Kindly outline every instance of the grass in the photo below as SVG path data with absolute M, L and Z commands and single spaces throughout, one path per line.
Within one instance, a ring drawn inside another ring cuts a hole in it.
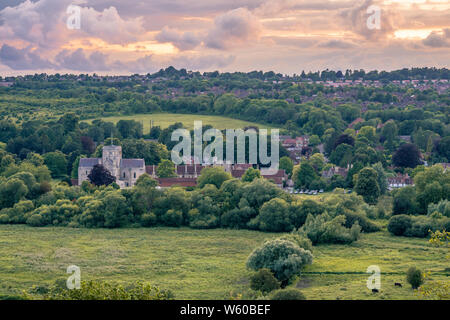
M 0 229 L 0 296 L 17 295 L 34 285 L 52 284 L 56 279 L 67 279 L 66 268 L 73 263 L 81 268 L 81 275 L 84 280 L 97 279 L 127 283 L 137 280 L 144 280 L 173 291 L 177 299 L 229 299 L 231 291 L 235 294 L 248 290 L 248 277 L 250 273 L 245 267 L 246 259 L 253 249 L 266 239 L 278 236 L 273 234 L 242 230 L 195 230 L 186 228 L 95 229 L 78 229 L 51 227 L 42 228 L 2 225 Z M 313 265 L 307 267 L 299 282 L 292 285 L 300 287 L 308 299 L 418 299 L 405 280 L 407 268 L 413 265 L 430 272 L 433 279 L 449 280 L 445 270 L 448 266 L 444 249 L 429 246 L 426 239 L 392 237 L 385 231 L 365 235 L 353 245 L 327 245 L 315 247 Z M 382 291 L 374 296 L 366 287 L 366 281 L 369 275 L 365 273 L 368 266 L 375 264 L 381 268 Z M 394 282 L 402 282 L 403 288 L 394 287 Z
M 221 116 L 202 115 L 190 114 L 156 113 L 158 114 L 139 114 L 128 116 L 117 116 L 100 118 L 104 121 L 116 123 L 120 120 L 135 120 L 143 123 L 144 134 L 150 132 L 151 120 L 153 120 L 153 126 L 159 126 L 163 129 L 177 122 L 182 122 L 185 127 L 190 130 L 194 128 L 194 121 L 203 121 L 203 126 L 207 125 L 211 125 L 213 128 L 221 130 L 226 129 L 236 129 L 251 126 L 257 127 L 263 129 L 272 129 L 273 127 L 267 125 L 263 125 L 252 122 L 244 121 Z M 93 120 L 84 120 L 89 123 Z

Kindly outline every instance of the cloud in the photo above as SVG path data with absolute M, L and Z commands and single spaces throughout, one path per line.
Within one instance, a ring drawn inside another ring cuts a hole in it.
M 106 71 L 111 69 L 107 64 L 107 57 L 106 55 L 96 51 L 87 56 L 83 49 L 78 49 L 70 53 L 68 50 L 61 51 L 56 57 L 55 59 L 60 69 L 66 69 L 71 70 L 92 72 L 95 71 Z
M 219 16 L 214 19 L 214 27 L 208 34 L 205 41 L 206 46 L 215 49 L 225 49 L 257 40 L 261 33 L 262 27 L 257 17 L 251 13 L 247 8 L 239 8 L 227 12 Z
M 92 8 L 84 7 L 81 11 L 81 31 L 87 34 L 87 35 L 99 38 L 110 43 L 119 44 L 124 44 L 136 41 L 140 34 L 143 34 L 145 31 L 142 25 L 142 18 L 138 18 L 126 20 L 122 19 L 115 7 L 109 7 L 100 12 Z
M 442 29 L 442 33 L 439 33 L 435 31 L 431 32 L 430 35 L 421 42 L 426 46 L 435 48 L 450 47 L 450 28 L 448 28 L 443 30 Z
M 97 11 L 90 7 L 81 7 L 81 30 L 69 30 L 66 25 L 68 17 L 67 9 L 70 4 L 85 2 L 80 0 L 76 1 L 72 0 L 43 0 L 33 1 L 27 0 L 14 7 L 7 7 L 0 11 L 0 20 L 5 22 L 0 27 L 0 39 L 6 38 L 25 41 L 31 44 L 39 45 L 40 48 L 48 48 L 57 47 L 71 39 L 82 38 L 87 36 L 99 38 L 107 42 L 118 44 L 123 44 L 135 41 L 137 37 L 145 32 L 142 26 L 142 18 L 137 18 L 125 20 L 121 18 L 116 8 L 112 7 L 106 8 L 102 11 Z
M 347 49 L 355 47 L 355 44 L 351 42 L 342 40 L 329 40 L 318 45 L 318 47 L 327 48 L 343 49 Z
M 5 65 L 14 70 L 30 70 L 49 69 L 54 68 L 54 64 L 47 60 L 43 59 L 36 53 L 32 52 L 30 48 L 18 49 L 12 46 L 5 44 L 0 48 L 0 62 Z
M 168 27 L 164 27 L 158 35 L 157 33 L 156 40 L 160 42 L 165 43 L 169 42 L 182 51 L 187 50 L 191 50 L 195 48 L 200 45 L 201 41 L 199 37 L 196 33 L 192 32 L 185 32 L 183 33 L 176 30 Z
M 343 24 L 349 30 L 367 40 L 377 41 L 380 40 L 386 40 L 387 37 L 395 31 L 394 21 L 402 20 L 395 12 L 391 6 L 389 11 L 387 8 L 378 7 L 380 10 L 380 18 L 381 20 L 380 29 L 369 29 L 367 23 L 368 19 L 373 13 L 367 13 L 367 9 L 373 5 L 375 5 L 375 1 L 371 0 L 364 0 L 363 4 L 360 2 L 351 8 L 340 10 L 338 14 L 339 22 Z
M 172 65 L 177 68 L 186 68 L 192 70 L 209 70 L 213 68 L 218 68 L 220 69 L 228 66 L 235 61 L 236 57 L 232 55 L 225 56 L 221 55 L 194 55 L 190 56 L 184 55 L 175 58 L 170 61 L 170 65 Z

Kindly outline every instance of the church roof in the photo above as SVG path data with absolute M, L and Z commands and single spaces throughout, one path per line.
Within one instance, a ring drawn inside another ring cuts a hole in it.
M 101 164 L 101 159 L 99 158 L 81 158 L 79 164 L 80 167 L 92 167 L 98 164 Z
M 138 168 L 145 167 L 145 163 L 144 159 L 122 159 L 120 165 L 121 168 Z

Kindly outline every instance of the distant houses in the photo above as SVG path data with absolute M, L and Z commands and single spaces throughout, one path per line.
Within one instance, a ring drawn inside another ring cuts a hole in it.
M 229 172 L 233 178 L 241 179 L 247 169 L 254 166 L 250 164 L 216 165 L 211 165 L 192 164 L 188 165 L 176 165 L 175 168 L 176 177 L 170 178 L 159 178 L 156 173 L 157 169 L 156 165 L 146 166 L 146 173 L 159 182 L 160 187 L 164 188 L 176 186 L 187 187 L 195 187 L 197 184 L 197 179 L 205 168 L 216 166 L 220 166 L 224 168 L 226 172 Z M 273 175 L 262 174 L 263 178 L 270 180 L 282 189 L 288 182 L 288 176 L 285 171 L 280 169 Z
M 401 188 L 414 185 L 413 179 L 407 174 L 396 173 L 398 174 L 394 177 L 391 177 L 387 178 L 388 185 L 388 189 L 390 190 L 398 188 Z

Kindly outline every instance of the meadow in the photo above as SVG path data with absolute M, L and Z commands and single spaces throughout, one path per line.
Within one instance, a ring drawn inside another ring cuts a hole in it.
M 85 280 L 94 279 L 127 283 L 137 280 L 143 280 L 173 291 L 177 299 L 226 299 L 249 290 L 248 278 L 251 273 L 245 266 L 246 259 L 253 249 L 266 240 L 280 235 L 244 230 L 198 230 L 183 228 L 93 229 L 76 229 L 60 227 L 36 228 L 19 225 L 1 225 L 0 230 L 0 297 L 17 296 L 30 287 L 53 284 L 57 279 L 67 279 L 66 268 L 73 263 L 81 268 L 81 277 Z M 308 299 L 418 299 L 417 295 L 405 281 L 405 273 L 410 266 L 417 266 L 430 273 L 434 280 L 449 280 L 449 264 L 445 257 L 446 249 L 431 247 L 425 239 L 394 237 L 384 231 L 371 234 L 363 234 L 360 240 L 350 245 L 322 245 L 314 248 L 314 262 L 292 286 L 300 287 Z M 368 265 L 378 265 L 381 269 L 381 292 L 373 295 L 366 287 Z M 394 287 L 394 282 L 402 282 L 403 288 Z
M 235 129 L 249 127 L 251 126 L 263 129 L 271 129 L 274 127 L 251 122 L 234 119 L 228 117 L 207 115 L 187 114 L 163 113 L 157 113 L 153 114 L 138 114 L 130 116 L 120 116 L 104 117 L 100 119 L 106 122 L 111 122 L 115 124 L 121 120 L 134 120 L 143 123 L 143 130 L 144 134 L 149 133 L 151 126 L 151 122 L 153 119 L 153 126 L 159 126 L 163 129 L 177 122 L 181 122 L 186 128 L 190 130 L 194 128 L 194 121 L 202 121 L 203 126 L 210 125 L 214 128 L 221 130 L 226 129 Z M 89 123 L 93 120 L 84 120 Z

